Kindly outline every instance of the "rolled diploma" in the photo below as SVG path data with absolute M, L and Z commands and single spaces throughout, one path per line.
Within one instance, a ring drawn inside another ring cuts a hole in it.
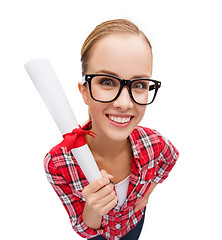
M 24 66 L 39 93 L 52 116 L 58 127 L 62 135 L 71 132 L 75 128 L 79 127 L 74 114 L 71 108 L 60 83 L 48 59 L 36 59 L 26 63 Z M 87 179 L 90 182 L 101 177 L 101 174 L 96 163 L 92 154 L 87 144 L 82 146 L 71 150 L 71 151 L 74 156 Z

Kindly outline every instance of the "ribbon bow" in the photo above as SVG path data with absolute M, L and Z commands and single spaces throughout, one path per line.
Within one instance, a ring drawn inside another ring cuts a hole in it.
M 64 134 L 63 136 L 64 140 L 56 147 L 65 147 L 67 148 L 67 152 L 70 152 L 71 149 L 80 147 L 85 145 L 86 144 L 86 140 L 85 139 L 84 134 L 87 134 L 93 137 L 96 137 L 96 134 L 94 132 L 82 129 L 82 128 L 79 124 L 79 128 L 76 128 L 72 130 L 72 132 Z M 77 140 L 78 138 L 78 142 Z

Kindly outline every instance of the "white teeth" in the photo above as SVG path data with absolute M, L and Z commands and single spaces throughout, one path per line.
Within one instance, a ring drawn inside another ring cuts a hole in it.
M 123 123 L 121 124 L 126 123 L 130 121 L 130 117 L 123 117 L 125 118 L 117 117 L 112 115 L 108 115 L 109 119 L 110 119 L 115 122 L 119 123 Z

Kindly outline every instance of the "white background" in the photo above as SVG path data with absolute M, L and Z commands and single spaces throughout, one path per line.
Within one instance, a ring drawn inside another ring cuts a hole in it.
M 51 148 L 62 140 L 60 133 L 34 87 L 23 66 L 26 61 L 44 56 L 50 60 L 64 88 L 79 123 L 83 123 L 87 118 L 87 109 L 82 100 L 77 88 L 77 82 L 81 80 L 80 51 L 83 41 L 95 26 L 103 21 L 116 18 L 126 18 L 136 23 L 147 35 L 153 45 L 154 61 L 153 78 L 162 81 L 162 86 L 153 105 L 149 106 L 141 125 L 156 129 L 173 142 L 180 152 L 180 157 L 169 178 L 155 189 L 149 200 L 146 217 L 141 240 L 153 240 L 222 239 L 221 226 L 222 203 L 221 180 L 222 159 L 221 154 L 221 128 L 222 116 L 221 112 L 222 50 L 221 22 L 222 22 L 220 1 L 213 0 L 209 1 L 188 0 L 184 1 L 172 0 L 133 1 L 129 0 L 95 1 L 53 0 L 9 0 L 0 2 L 0 78 L 1 130 L 0 213 L 1 223 L 0 238 L 6 240 L 12 239 L 35 240 L 43 239 L 66 240 L 81 239 L 72 229 L 67 214 L 60 201 L 46 179 L 43 167 L 43 158 Z

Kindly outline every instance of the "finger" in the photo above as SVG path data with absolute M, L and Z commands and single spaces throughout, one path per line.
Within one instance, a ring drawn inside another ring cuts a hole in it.
M 136 213 L 140 208 L 140 201 L 136 206 L 134 210 Z
M 88 194 L 91 193 L 95 193 L 105 186 L 109 184 L 110 184 L 110 180 L 106 177 L 102 177 L 102 178 L 97 179 L 93 181 L 88 185 L 85 187 L 84 192 L 87 192 Z
M 115 196 L 115 198 L 106 205 L 100 209 L 102 210 L 100 211 L 101 215 L 107 214 L 109 211 L 115 207 L 118 201 L 117 196 Z
M 135 211 L 137 211 L 143 208 L 144 204 L 144 199 L 141 199 L 137 205 L 136 206 Z
M 107 195 L 100 199 L 99 202 L 100 202 L 102 207 L 105 206 L 109 203 L 115 199 L 116 195 L 114 190 Z
M 136 205 L 134 212 L 135 211 L 136 212 L 140 210 L 140 204 Z
M 107 185 L 102 188 L 94 194 L 97 199 L 100 200 L 104 199 L 105 197 L 109 195 L 110 195 L 113 191 L 115 196 L 115 194 L 114 187 L 111 183 Z
M 107 177 L 110 181 L 111 184 L 114 184 L 114 180 L 113 182 L 114 177 L 106 172 L 105 170 L 101 170 L 101 173 L 103 177 Z
M 136 206 L 136 207 L 134 211 L 136 212 L 142 209 L 143 207 L 141 203 L 137 205 Z
M 142 209 L 147 205 L 148 201 L 148 200 L 143 198 L 136 206 L 135 208 L 135 212 L 141 210 Z

